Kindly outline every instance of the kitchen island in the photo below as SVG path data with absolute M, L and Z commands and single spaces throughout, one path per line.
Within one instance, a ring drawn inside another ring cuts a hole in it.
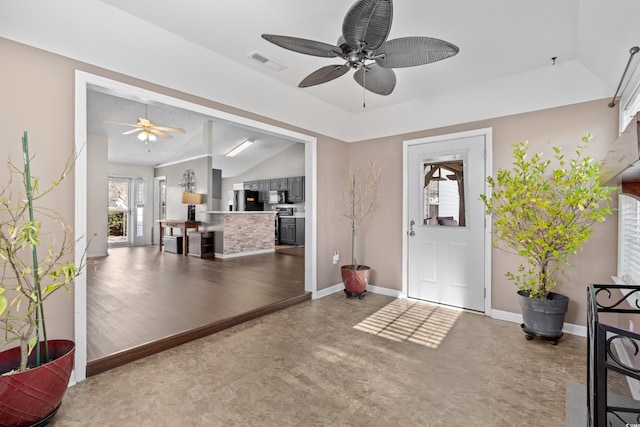
M 215 232 L 214 243 L 215 257 L 226 258 L 266 253 L 275 251 L 275 211 L 203 211 L 208 215 L 207 230 Z

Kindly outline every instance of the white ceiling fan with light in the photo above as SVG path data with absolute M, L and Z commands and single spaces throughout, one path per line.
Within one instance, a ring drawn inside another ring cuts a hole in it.
M 109 123 L 133 127 L 133 129 L 123 132 L 122 135 L 129 135 L 138 133 L 137 138 L 140 140 L 145 142 L 145 144 L 149 141 L 156 141 L 156 137 L 158 136 L 165 139 L 169 139 L 173 137 L 165 132 L 178 132 L 185 133 L 184 129 L 180 128 L 163 126 L 159 126 L 147 119 L 147 105 L 145 105 L 145 118 L 138 118 L 137 123 L 135 124 L 112 122 L 107 122 Z

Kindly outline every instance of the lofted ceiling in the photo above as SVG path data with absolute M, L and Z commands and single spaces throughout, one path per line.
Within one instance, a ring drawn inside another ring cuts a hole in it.
M 90 135 L 106 136 L 108 143 L 108 161 L 115 163 L 153 167 L 182 160 L 195 158 L 211 154 L 213 167 L 222 170 L 222 178 L 233 177 L 239 175 L 289 147 L 296 142 L 251 128 L 176 107 L 149 101 L 145 102 L 112 95 L 95 90 L 90 90 L 87 95 L 87 130 Z M 156 125 L 183 128 L 185 132 L 167 132 L 172 138 L 164 139 L 159 137 L 154 141 L 141 142 L 137 137 L 138 133 L 126 135 L 122 133 L 134 128 L 123 124 L 135 124 L 138 118 L 146 118 Z M 227 153 L 247 139 L 251 139 L 254 143 L 250 148 L 232 158 L 226 157 Z
M 640 44 L 640 27 L 636 23 L 640 8 L 638 0 L 603 1 L 599 0 L 541 0 L 533 3 L 519 0 L 395 0 L 390 39 L 408 36 L 426 36 L 445 40 L 459 46 L 460 54 L 440 62 L 396 70 L 397 86 L 388 97 L 366 92 L 352 78 L 353 72 L 325 84 L 302 89 L 296 87 L 304 77 L 322 66 L 341 63 L 340 59 L 320 58 L 288 51 L 263 40 L 260 34 L 269 33 L 306 38 L 335 44 L 341 31 L 342 21 L 353 0 L 326 0 L 319 2 L 244 0 L 226 1 L 108 0 L 60 1 L 32 0 L 21 2 L 3 2 L 0 6 L 0 37 L 4 37 L 202 97 L 346 141 L 356 141 L 609 97 L 614 93 L 632 46 Z M 256 51 L 285 67 L 276 72 L 246 57 Z M 188 119 L 186 113 L 158 119 L 160 124 L 185 128 Z M 135 121 L 142 114 L 132 106 L 133 117 L 117 121 Z M 115 115 L 105 110 L 104 117 Z M 107 133 L 121 130 L 106 128 Z

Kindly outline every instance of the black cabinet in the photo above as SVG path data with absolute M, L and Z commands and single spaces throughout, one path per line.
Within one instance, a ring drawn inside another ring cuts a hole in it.
M 304 245 L 305 235 L 305 218 L 284 217 L 280 217 L 279 228 L 279 244 L 298 245 Z
M 301 202 L 305 200 L 305 191 L 304 193 L 305 185 L 305 176 L 299 176 L 297 177 L 292 177 L 288 178 L 288 191 L 287 195 L 288 201 L 293 203 L 297 202 Z

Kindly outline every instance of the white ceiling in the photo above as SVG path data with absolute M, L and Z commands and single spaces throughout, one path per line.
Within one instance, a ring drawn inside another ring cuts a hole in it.
M 556 56 L 564 62 L 578 59 L 579 0 L 546 0 L 530 2 L 519 0 L 445 1 L 405 0 L 394 2 L 394 17 L 389 39 L 408 36 L 426 36 L 446 40 L 460 47 L 460 54 L 450 59 L 423 66 L 395 70 L 399 82 L 391 96 L 381 96 L 367 93 L 367 111 L 451 91 L 461 86 L 467 86 L 551 65 L 550 57 Z M 182 0 L 178 3 L 153 0 L 102 0 L 114 7 L 173 33 L 294 88 L 306 75 L 323 66 L 343 63 L 342 59 L 325 59 L 292 52 L 271 44 L 260 37 L 264 33 L 293 36 L 335 44 L 341 32 L 343 18 L 354 0 L 323 0 L 318 2 L 246 0 L 222 3 L 217 1 Z M 363 89 L 354 82 L 351 73 L 326 84 L 304 89 L 309 94 L 348 112 L 356 114 L 362 112 Z M 257 50 L 278 61 L 287 68 L 279 73 L 247 61 L 246 55 Z
M 87 97 L 87 130 L 90 135 L 106 136 L 108 140 L 108 160 L 115 163 L 141 165 L 151 167 L 182 160 L 189 159 L 211 154 L 213 167 L 221 170 L 224 178 L 237 176 L 287 148 L 296 142 L 290 140 L 191 111 L 154 102 L 141 102 L 104 93 L 94 90 L 90 90 Z M 143 142 L 137 139 L 137 133 L 132 135 L 122 135 L 133 128 L 119 123 L 135 124 L 138 118 L 146 118 L 156 125 L 183 128 L 186 132 L 166 132 L 173 137 L 167 139 L 159 138 L 155 141 Z M 248 149 L 232 158 L 225 157 L 227 153 L 247 139 L 253 140 L 254 144 Z M 210 131 L 205 131 L 205 127 L 209 127 Z
M 173 1 L 163 0 L 82 0 L 34 0 L 0 3 L 0 36 L 27 44 L 271 118 L 346 141 L 356 141 L 603 98 L 612 97 L 633 46 L 640 44 L 640 27 L 636 22 L 640 12 L 639 0 L 541 0 L 534 2 L 519 0 L 397 0 L 394 4 L 394 17 L 390 38 L 415 35 L 444 39 L 460 47 L 460 53 L 453 58 L 422 66 L 396 70 L 398 81 L 395 91 L 387 97 L 366 93 L 366 109 L 362 108 L 363 90 L 349 75 L 319 86 L 299 90 L 296 86 L 305 76 L 322 66 L 341 62 L 289 52 L 260 38 L 264 32 L 336 43 L 344 16 L 354 0 L 327 0 L 303 3 L 298 0 Z M 245 58 L 256 50 L 280 62 L 288 68 L 276 73 Z M 177 126 L 182 125 L 162 119 L 160 125 Z M 129 119 L 135 121 L 140 113 Z

